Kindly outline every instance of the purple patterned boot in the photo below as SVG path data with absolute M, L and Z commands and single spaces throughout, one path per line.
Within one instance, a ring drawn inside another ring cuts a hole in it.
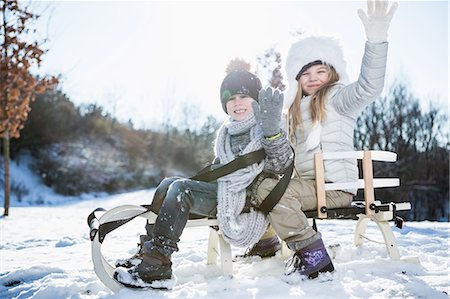
M 287 262 L 285 268 L 285 275 L 290 275 L 294 273 L 298 273 L 302 275 L 308 276 L 309 279 L 313 279 L 317 277 L 319 273 L 328 272 L 334 272 L 334 267 L 330 258 L 323 243 L 322 239 L 318 239 L 309 245 L 297 251 Z

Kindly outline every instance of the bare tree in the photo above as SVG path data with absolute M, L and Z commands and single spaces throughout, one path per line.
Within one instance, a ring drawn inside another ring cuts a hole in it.
M 435 220 L 448 218 L 448 211 L 441 214 L 437 211 L 444 211 L 448 198 L 449 158 L 448 154 L 449 140 L 443 129 L 448 119 L 437 106 L 430 106 L 428 110 L 421 108 L 419 99 L 412 94 L 407 86 L 401 82 L 396 82 L 386 96 L 378 99 L 365 110 L 358 119 L 354 134 L 355 147 L 359 149 L 378 149 L 396 152 L 398 156 L 398 162 L 381 169 L 375 169 L 375 176 L 400 176 L 403 185 L 395 192 L 391 190 L 382 190 L 377 193 L 397 201 L 406 200 L 411 201 L 413 207 L 411 218 L 415 220 L 433 219 Z
M 273 88 L 277 88 L 283 92 L 287 86 L 283 83 L 283 76 L 281 71 L 282 65 L 281 53 L 274 48 L 276 47 L 272 47 L 264 52 L 263 56 L 256 57 L 259 64 L 265 72 L 267 72 L 268 81 L 269 85 Z
M 29 36 L 37 31 L 32 29 L 32 24 L 37 20 L 39 16 L 30 12 L 27 7 L 20 7 L 17 0 L 2 0 L 0 3 L 1 14 L 0 33 L 1 47 L 0 74 L 0 136 L 3 140 L 4 174 L 4 216 L 9 215 L 10 190 L 10 173 L 9 166 L 10 154 L 9 150 L 10 144 L 10 138 L 19 138 L 21 130 L 30 110 L 29 103 L 35 99 L 35 94 L 43 92 L 57 82 L 57 78 L 37 78 L 31 73 L 30 68 L 35 65 L 39 67 L 45 52 L 38 41 L 29 42 Z
M 196 144 L 197 134 L 195 129 L 199 115 L 198 110 L 199 112 L 199 107 L 195 104 L 193 105 L 184 103 L 182 106 L 182 117 L 180 123 L 181 126 L 184 127 L 184 135 L 186 139 L 187 143 L 187 150 L 192 153 L 196 151 L 197 146 Z
M 164 95 L 160 100 L 162 107 L 161 111 L 162 115 L 162 127 L 166 137 L 165 140 L 166 145 L 168 144 L 170 137 L 170 130 L 172 126 L 175 103 L 176 89 L 176 84 L 174 79 L 169 79 L 166 87 L 166 91 Z
M 377 100 L 367 108 L 366 108 L 358 119 L 355 134 L 355 146 L 361 149 L 370 148 L 374 148 L 383 150 L 394 151 L 400 154 L 423 152 L 429 151 L 434 146 L 444 146 L 448 140 L 442 133 L 442 126 L 446 123 L 446 118 L 437 107 L 430 105 L 428 112 L 421 108 L 419 99 L 414 96 L 406 85 L 400 82 L 393 85 L 388 95 Z

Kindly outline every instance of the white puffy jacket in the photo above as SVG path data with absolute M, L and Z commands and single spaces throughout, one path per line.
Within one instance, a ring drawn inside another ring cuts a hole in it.
M 295 166 L 301 178 L 314 179 L 314 153 L 320 152 L 350 151 L 354 150 L 353 134 L 357 118 L 363 109 L 372 102 L 381 94 L 384 84 L 388 43 L 374 44 L 366 41 L 360 74 L 357 81 L 348 85 L 338 84 L 330 90 L 326 106 L 326 119 L 321 123 L 320 143 L 310 150 L 306 150 L 305 142 L 312 130 L 312 124 L 309 109 L 311 97 L 308 96 L 302 99 L 301 104 L 303 127 L 299 126 L 296 132 L 297 142 L 295 146 Z M 357 164 L 355 159 L 325 161 L 325 181 L 330 182 L 347 182 L 356 180 L 358 176 Z M 355 194 L 357 190 L 343 190 Z

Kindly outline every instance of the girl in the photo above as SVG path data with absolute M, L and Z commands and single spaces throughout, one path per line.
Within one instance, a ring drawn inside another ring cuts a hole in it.
M 334 267 L 322 241 L 320 233 L 313 230 L 309 225 L 303 211 L 317 209 L 313 157 L 315 152 L 353 151 L 353 130 L 358 116 L 363 109 L 380 95 L 384 84 L 387 50 L 387 29 L 397 6 L 395 2 L 388 11 L 387 1 L 368 1 L 368 16 L 363 10 L 358 11 L 366 32 L 367 40 L 359 78 L 356 82 L 346 85 L 347 77 L 345 71 L 346 66 L 340 46 L 334 39 L 323 37 L 307 37 L 293 44 L 287 56 L 286 66 L 289 88 L 286 94 L 285 106 L 288 110 L 289 136 L 295 147 L 295 165 L 297 172 L 282 198 L 269 215 L 269 220 L 277 233 L 295 253 L 285 266 L 285 274 L 299 273 L 313 279 L 321 272 L 333 272 Z M 356 160 L 346 159 L 325 164 L 325 179 L 329 182 L 344 182 L 355 181 L 358 177 Z M 331 208 L 349 206 L 357 190 L 341 190 L 326 192 L 327 206 Z M 258 189 L 259 199 L 264 198 L 277 182 L 269 178 L 264 180 Z
M 151 239 L 145 242 L 134 266 L 128 269 L 116 268 L 115 277 L 119 282 L 131 287 L 161 287 L 161 281 L 172 278 L 172 269 L 171 256 L 174 251 L 178 251 L 177 243 L 189 217 L 198 216 L 217 218 L 225 239 L 232 245 L 246 247 L 254 245 L 264 233 L 268 225 L 267 216 L 261 212 L 250 208 L 248 194 L 256 193 L 256 188 L 263 179 L 283 173 L 293 161 L 293 152 L 286 135 L 280 128 L 281 113 L 283 105 L 283 95 L 270 89 L 262 90 L 260 80 L 254 75 L 246 71 L 233 71 L 226 76 L 222 83 L 220 91 L 222 107 L 230 117 L 220 128 L 215 142 L 216 160 L 222 164 L 228 163 L 238 156 L 264 148 L 267 157 L 261 162 L 240 169 L 211 183 L 176 177 L 167 178 L 157 187 L 151 209 L 159 215 L 152 229 Z

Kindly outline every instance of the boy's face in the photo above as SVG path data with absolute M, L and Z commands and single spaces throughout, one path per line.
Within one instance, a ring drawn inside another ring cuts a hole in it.
M 251 103 L 255 100 L 247 95 L 239 94 L 237 94 L 230 97 L 226 104 L 226 107 L 228 115 L 233 119 L 237 121 L 241 121 L 248 117 L 253 111 Z

